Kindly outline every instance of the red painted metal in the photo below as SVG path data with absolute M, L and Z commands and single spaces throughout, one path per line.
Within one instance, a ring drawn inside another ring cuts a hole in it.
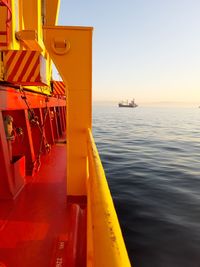
M 68 237 L 69 235 L 68 245 L 66 251 L 66 255 L 65 255 L 68 266 L 75 267 L 85 267 L 86 265 L 86 258 L 82 256 L 82 251 L 83 244 L 86 248 L 86 243 L 84 244 L 85 239 L 81 240 L 80 237 L 83 237 L 83 232 L 81 233 L 83 222 L 85 212 L 84 211 L 86 210 L 82 210 L 78 204 L 74 203 L 70 205 L 69 220 L 69 231 Z
M 14 122 L 17 127 L 21 127 L 23 131 L 23 136 L 19 138 L 16 138 L 16 140 L 12 142 L 12 157 L 20 155 L 23 156 L 23 154 L 26 158 L 26 174 L 29 175 L 33 175 L 34 171 L 35 153 L 34 153 L 32 136 L 31 133 L 31 128 L 30 124 L 28 111 L 26 109 L 24 110 L 17 110 L 3 111 L 3 116 L 9 115 L 13 117 Z
M 14 180 L 13 180 L 15 188 L 20 189 L 24 186 L 25 182 L 25 156 L 18 155 L 20 156 L 13 156 L 11 165 L 12 167 L 13 176 Z
M 86 210 L 84 205 L 84 209 L 80 207 L 80 205 L 76 203 L 71 203 L 73 204 L 68 204 L 68 222 L 67 226 L 68 230 L 66 234 L 62 234 L 57 237 L 54 247 L 52 260 L 51 267 L 55 267 L 59 266 L 66 267 L 70 266 L 71 267 L 86 267 L 86 234 L 85 236 L 86 230 Z
M 59 139 L 60 135 L 59 137 L 58 121 L 57 123 L 56 108 L 54 107 L 50 107 L 50 113 L 52 124 L 53 132 L 55 141 Z
M 1 161 L 0 168 L 0 199 L 6 199 L 15 198 L 19 191 L 20 190 L 21 190 L 24 185 L 25 169 L 25 158 L 22 156 L 13 156 L 12 147 L 11 141 L 6 139 L 6 137 L 4 129 L 3 116 L 1 111 L 0 113 L 0 163 Z
M 9 267 L 45 267 L 50 266 L 53 250 L 53 246 L 56 236 L 66 235 L 68 231 L 67 224 L 67 220 L 68 212 L 66 202 L 66 149 L 64 145 L 53 146 L 51 153 L 44 158 L 44 163 L 41 167 L 40 172 L 25 187 L 16 200 L 12 201 L 0 201 L 0 261 Z
M 54 144 L 54 135 L 52 123 L 50 112 L 49 108 L 45 108 L 44 110 L 43 108 L 43 120 L 45 124 L 45 126 L 44 127 L 47 140 L 48 143 L 52 145 Z
M 40 108 L 37 108 L 33 109 L 35 120 L 33 120 L 30 122 L 31 128 L 31 133 L 33 142 L 33 146 L 36 159 L 37 161 L 40 154 L 40 149 L 42 153 L 43 152 L 45 148 L 45 144 L 46 138 L 45 132 L 42 126 L 43 124 L 43 118 L 42 111 Z
M 63 124 L 65 131 L 66 129 L 66 114 L 65 107 L 61 107 L 62 113 Z
M 48 144 L 53 145 L 55 141 L 54 140 L 54 132 L 50 110 L 52 108 L 59 111 L 62 108 L 60 107 L 66 104 L 63 100 L 52 97 L 46 97 L 46 96 L 28 92 L 26 92 L 26 95 L 20 91 L 10 88 L 4 87 L 0 87 L 0 110 L 2 110 L 3 116 L 9 115 L 13 117 L 15 125 L 23 130 L 23 136 L 22 136 L 11 143 L 5 142 L 4 148 L 7 152 L 9 156 L 10 160 L 4 156 L 4 160 L 5 164 L 0 170 L 2 171 L 3 177 L 11 177 L 8 179 L 12 180 L 13 178 L 8 167 L 13 156 L 25 155 L 26 161 L 26 175 L 33 175 L 35 170 L 38 164 L 37 162 L 38 158 L 42 154 L 49 150 Z M 56 116 L 56 121 L 57 133 L 58 131 L 60 122 L 61 129 L 57 137 L 62 136 L 64 132 L 63 119 L 64 113 L 59 112 L 59 123 L 58 120 L 58 116 Z M 33 125 L 35 120 L 35 115 L 38 119 L 38 125 Z M 4 132 L 4 126 L 0 130 Z M 6 153 L 4 151 L 3 155 Z M 47 113 L 44 111 L 47 110 Z
M 86 206 L 85 205 L 87 202 L 87 197 L 84 195 L 75 196 L 73 195 L 68 195 L 67 198 L 67 203 L 69 204 L 76 203 L 82 207 L 82 208 Z
M 59 107 L 58 108 L 58 113 L 60 124 L 60 126 L 62 134 L 65 133 L 66 129 L 65 125 L 65 121 L 63 111 L 63 107 L 61 106 Z
M 10 158 L 7 141 L 6 140 L 6 135 L 5 135 L 3 119 L 2 112 L 0 112 L 0 163 L 1 161 L 0 168 L 0 198 L 12 198 L 14 189 L 13 186 L 12 180 L 12 176 L 9 161 L 10 163 Z
M 20 91 L 10 87 L 2 86 L 0 84 L 0 110 L 6 110 L 15 109 L 13 110 L 22 109 L 27 109 L 27 106 L 25 102 L 22 98 L 22 94 Z M 46 101 L 45 103 L 46 96 L 31 92 L 26 92 L 27 101 L 30 103 L 30 107 L 33 108 L 42 108 L 46 106 Z M 48 107 L 53 107 L 66 106 L 66 100 L 55 98 L 57 97 L 49 97 Z
M 54 267 L 60 266 L 65 267 L 86 267 L 86 197 L 82 196 L 72 197 L 67 200 L 68 204 L 66 206 L 66 150 L 65 145 L 54 146 L 50 154 L 44 158 L 44 162 L 39 173 L 35 176 L 33 180 L 27 184 L 16 200 L 10 201 L 0 201 L 0 261 L 7 266 L 12 267 L 45 267 L 49 266 Z M 59 166 L 57 163 L 59 160 Z
M 70 207 L 69 218 L 69 238 L 67 250 L 66 252 L 67 262 L 71 267 L 76 267 L 76 263 L 78 246 L 78 234 L 80 215 L 80 206 L 76 204 L 72 204 Z
M 56 107 L 56 118 L 58 127 L 59 135 L 60 136 L 64 135 L 63 134 L 63 130 L 61 120 L 60 107 Z
M 76 257 L 77 257 L 77 263 L 76 267 L 86 267 L 87 263 L 86 265 L 87 246 L 87 213 L 86 204 L 85 204 L 82 209 L 81 212 L 81 217 L 79 225 L 78 234 L 78 249 Z
M 63 115 L 62 107 L 59 107 L 60 118 L 61 122 L 62 132 L 66 131 L 65 130 L 64 122 Z
M 4 86 L 0 86 L 0 196 L 0 266 L 15 267 L 49 267 L 53 262 L 53 255 L 63 255 L 63 263 L 62 267 L 69 266 L 70 261 L 76 267 L 86 267 L 86 254 L 85 250 L 86 246 L 86 198 L 84 197 L 81 205 L 75 197 L 71 203 L 68 198 L 66 203 L 66 147 L 62 144 L 52 146 L 51 153 L 44 155 L 46 141 L 53 145 L 55 140 L 65 135 L 66 126 L 65 107 L 65 100 L 52 97 L 47 98 L 42 95 L 26 92 L 26 101 L 22 98 L 23 94 L 18 90 Z M 15 141 L 7 140 L 4 128 L 4 123 L 3 118 L 7 115 L 12 116 L 14 129 L 19 128 L 23 130 L 23 135 L 15 136 Z M 41 157 L 42 161 L 40 172 L 34 173 L 37 157 L 40 151 L 41 139 L 42 141 L 42 150 Z M 63 241 L 65 249 L 61 251 L 57 250 Z M 26 163 L 26 174 L 30 175 L 35 174 L 32 178 L 28 175 L 24 180 L 25 170 Z M 45 124 L 45 114 L 47 115 Z M 44 125 L 44 129 L 40 128 Z
M 52 255 L 53 255 L 52 258 L 50 266 L 51 267 L 63 266 L 62 267 L 68 266 L 66 260 L 66 255 L 67 251 L 66 250 L 68 243 L 68 235 L 66 234 L 62 234 L 57 237 L 59 238 L 56 238 Z
M 7 47 L 7 40 L 4 42 L 0 42 L 0 47 Z M 0 31 L 0 36 L 4 36 L 7 37 L 7 31 Z

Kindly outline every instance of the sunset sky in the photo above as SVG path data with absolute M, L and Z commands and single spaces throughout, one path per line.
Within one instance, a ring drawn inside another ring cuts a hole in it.
M 163 102 L 200 102 L 200 0 L 153 0 L 103 0 L 99 1 L 89 0 L 77 0 L 69 1 L 61 0 L 59 21 L 59 25 L 71 25 L 94 26 L 93 41 L 93 101 L 118 101 L 124 99 L 130 99 L 134 97 L 138 103 Z

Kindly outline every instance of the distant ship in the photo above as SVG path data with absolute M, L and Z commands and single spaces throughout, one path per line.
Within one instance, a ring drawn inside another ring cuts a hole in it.
M 135 108 L 139 106 L 136 104 L 134 98 L 132 101 L 128 102 L 128 100 L 126 101 L 122 101 L 118 103 L 119 108 L 120 107 L 124 107 Z

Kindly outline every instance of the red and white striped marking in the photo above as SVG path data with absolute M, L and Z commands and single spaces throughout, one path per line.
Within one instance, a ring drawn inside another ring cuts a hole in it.
M 51 82 L 53 83 L 53 95 L 65 95 L 65 91 L 66 89 L 65 85 L 63 81 L 55 81 Z
M 10 50 L 5 52 L 4 62 L 6 75 L 4 79 L 8 82 L 25 85 L 34 85 L 35 83 L 39 84 L 43 84 L 41 80 L 40 71 L 41 66 L 40 61 L 40 52 L 36 51 L 26 50 Z

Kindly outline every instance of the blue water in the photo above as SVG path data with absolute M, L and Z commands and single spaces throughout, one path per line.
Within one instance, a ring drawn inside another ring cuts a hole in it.
M 101 157 L 120 222 L 130 259 L 134 267 L 200 267 L 200 262 L 200 111 L 197 107 L 189 108 L 161 108 L 139 107 L 135 109 L 121 108 L 114 106 L 93 106 L 93 130 L 98 149 Z

